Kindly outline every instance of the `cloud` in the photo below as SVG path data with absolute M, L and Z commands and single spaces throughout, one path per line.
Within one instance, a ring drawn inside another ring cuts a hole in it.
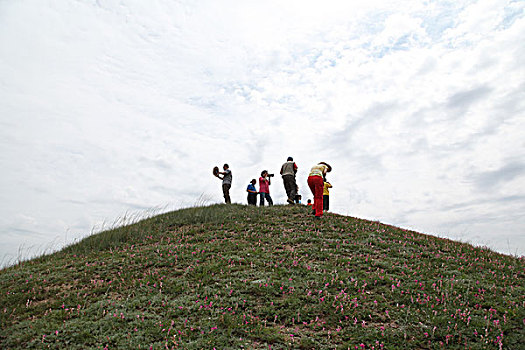
M 490 190 L 499 185 L 503 183 L 506 183 L 520 177 L 525 177 L 525 163 L 512 162 L 505 165 L 498 169 L 489 171 L 485 171 L 480 173 L 474 174 L 472 177 L 476 186 L 480 190 Z M 511 197 L 503 197 L 507 199 L 510 198 L 520 198 L 520 197 L 513 196 Z M 525 182 L 525 178 L 523 179 Z
M 442 207 L 440 209 L 445 211 L 463 209 L 470 207 L 498 203 L 498 202 L 503 204 L 522 203 L 524 202 L 525 196 L 523 195 L 510 195 L 508 196 L 501 196 L 503 197 L 497 196 L 498 197 L 492 196 L 485 196 L 485 198 L 481 200 L 479 199 L 461 202 L 456 203 L 452 205 Z
M 79 238 L 101 222 L 130 210 L 168 205 L 170 209 L 193 204 L 202 196 L 216 202 L 222 202 L 220 184 L 210 173 L 212 166 L 230 163 L 234 176 L 233 201 L 245 202 L 245 185 L 264 168 L 276 173 L 289 154 L 299 163 L 299 182 L 304 199 L 309 196 L 306 180 L 310 166 L 323 159 L 334 165 L 331 181 L 334 186 L 332 202 L 335 211 L 412 227 L 422 231 L 462 234 L 469 223 L 489 238 L 492 232 L 506 230 L 515 238 L 524 221 L 510 214 L 522 210 L 525 113 L 523 62 L 525 23 L 522 3 L 492 0 L 428 3 L 420 1 L 313 1 L 173 2 L 161 0 L 153 4 L 97 2 L 0 2 L 0 146 L 1 183 L 0 200 L 0 235 L 7 238 L 15 228 L 27 229 L 23 220 L 13 221 L 15 217 L 34 218 L 42 229 L 30 229 L 51 236 L 72 227 Z M 278 181 L 270 189 L 276 201 L 284 200 L 284 190 Z M 492 222 L 474 226 L 471 221 L 493 211 Z
M 478 101 L 490 94 L 491 90 L 488 86 L 482 86 L 476 88 L 465 91 L 458 92 L 449 97 L 447 104 L 448 108 L 459 108 L 464 112 L 469 109 L 469 107 Z

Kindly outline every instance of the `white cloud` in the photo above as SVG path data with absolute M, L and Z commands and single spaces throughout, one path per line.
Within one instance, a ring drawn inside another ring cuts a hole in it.
M 507 252 L 507 245 L 492 236 L 504 230 L 524 255 L 525 243 L 519 238 L 525 227 L 524 219 L 514 213 L 523 212 L 525 189 L 522 167 L 525 157 L 523 44 L 525 25 L 523 3 L 502 1 L 423 2 L 419 1 L 334 1 L 240 2 L 228 1 L 139 2 L 23 1 L 0 3 L 0 133 L 2 178 L 0 235 L 10 237 L 16 228 L 51 238 L 73 228 L 70 238 L 87 234 L 92 226 L 130 210 L 167 205 L 171 208 L 195 204 L 201 194 L 221 202 L 220 183 L 210 176 L 211 167 L 228 161 L 234 173 L 233 199 L 245 202 L 244 186 L 264 168 L 275 172 L 289 154 L 298 161 L 301 191 L 308 197 L 306 178 L 308 167 L 321 159 L 334 163 L 332 207 L 339 212 L 385 221 L 423 231 L 470 239 Z M 278 180 L 271 188 L 275 199 L 284 202 L 284 191 Z M 17 249 L 14 239 L 5 252 Z

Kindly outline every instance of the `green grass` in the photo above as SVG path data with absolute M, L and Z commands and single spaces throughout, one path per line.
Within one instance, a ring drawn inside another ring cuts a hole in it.
M 314 221 L 304 206 L 258 208 L 236 205 L 216 205 L 172 212 L 91 236 L 57 253 L 22 263 L 0 271 L 1 315 L 0 349 L 34 348 L 69 349 L 240 349 L 501 349 L 521 349 L 525 343 L 525 260 L 469 245 L 350 217 L 328 214 L 319 222 Z

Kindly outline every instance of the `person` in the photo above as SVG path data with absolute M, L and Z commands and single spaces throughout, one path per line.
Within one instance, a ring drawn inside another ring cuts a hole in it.
M 252 179 L 247 188 L 248 196 L 247 195 L 248 204 L 256 206 L 257 192 L 255 187 L 256 181 L 255 179 Z
M 292 157 L 288 157 L 286 162 L 282 166 L 280 172 L 282 176 L 283 182 L 287 196 L 287 202 L 293 205 L 294 203 L 295 197 L 297 193 L 296 190 L 297 186 L 296 181 L 296 174 L 298 168 Z
M 302 197 L 299 193 L 299 186 L 296 186 L 296 190 L 295 201 L 296 204 L 301 204 Z
M 326 174 L 332 170 L 331 166 L 324 162 L 321 162 L 316 165 L 312 167 L 307 181 L 312 193 L 314 196 L 314 203 L 312 212 L 315 216 L 315 218 L 320 219 L 323 214 L 323 196 L 324 182 L 323 178 L 327 175 Z
M 313 205 L 311 199 L 308 199 L 307 202 L 307 206 L 312 207 L 313 207 Z
M 229 192 L 232 182 L 232 173 L 230 169 L 228 164 L 224 164 L 223 167 L 224 172 L 218 172 L 217 177 L 222 180 L 222 184 L 223 194 L 225 199 L 225 203 L 231 203 L 231 200 Z
M 263 170 L 261 173 L 261 177 L 259 179 L 259 184 L 260 202 L 260 206 L 264 206 L 264 202 L 265 198 L 266 200 L 271 207 L 273 205 L 273 201 L 270 195 L 269 187 L 271 184 L 271 180 L 267 170 Z
M 332 188 L 332 186 L 325 178 L 324 180 L 323 199 L 323 209 L 324 211 L 328 211 L 329 209 L 329 188 Z

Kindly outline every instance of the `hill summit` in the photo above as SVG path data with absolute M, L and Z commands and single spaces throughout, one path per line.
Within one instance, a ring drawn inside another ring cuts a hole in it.
M 171 212 L 91 236 L 56 253 L 21 263 L 0 272 L 1 329 L 0 348 L 103 349 L 223 349 L 227 348 L 274 349 L 523 349 L 525 342 L 525 260 L 470 245 L 347 216 L 328 214 L 321 221 L 314 221 L 305 206 L 279 206 L 260 208 L 237 205 L 214 205 Z

